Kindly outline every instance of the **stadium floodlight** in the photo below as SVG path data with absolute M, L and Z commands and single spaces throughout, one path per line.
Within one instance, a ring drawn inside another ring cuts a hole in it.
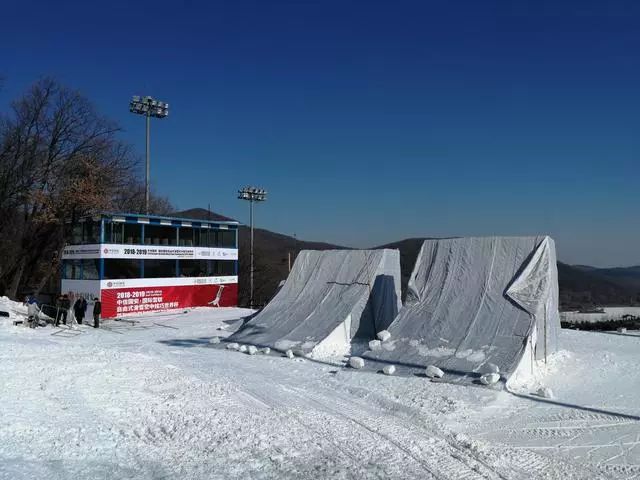
M 254 202 L 266 201 L 267 191 L 259 188 L 247 186 L 238 191 L 238 198 L 240 199 L 249 201 L 250 205 L 250 308 L 253 308 L 254 302 L 254 231 L 253 208 Z
M 135 94 L 131 100 L 129 108 L 131 113 L 142 115 L 146 116 L 146 166 L 145 189 L 145 209 L 147 214 L 149 214 L 150 180 L 150 121 L 151 117 L 163 119 L 167 117 L 169 112 L 169 104 L 158 101 L 149 96 L 141 97 Z

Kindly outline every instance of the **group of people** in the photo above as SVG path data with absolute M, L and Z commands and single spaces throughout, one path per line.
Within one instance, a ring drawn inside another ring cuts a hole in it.
M 61 322 L 66 326 L 68 313 L 71 308 L 71 300 L 68 294 L 64 294 L 59 296 L 56 302 L 56 314 L 55 325 L 59 326 Z M 39 317 L 40 309 L 36 300 L 33 296 L 28 296 L 25 300 L 29 323 L 33 326 L 39 323 Z M 83 324 L 84 319 L 88 306 L 86 299 L 82 296 L 79 296 L 73 304 L 73 311 L 75 319 L 78 324 Z M 99 324 L 101 312 L 101 303 L 99 298 L 94 299 L 93 312 L 94 328 L 99 328 Z

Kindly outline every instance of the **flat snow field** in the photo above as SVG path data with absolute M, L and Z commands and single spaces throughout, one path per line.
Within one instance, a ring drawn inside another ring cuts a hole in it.
M 630 334 L 561 331 L 562 351 L 549 362 L 544 380 L 518 386 L 516 393 L 430 382 L 427 378 L 387 376 L 300 358 L 243 354 L 209 343 L 212 337 L 230 333 L 232 321 L 251 312 L 238 309 L 197 309 L 185 314 L 146 316 L 136 325 L 110 321 L 98 330 L 84 326 L 76 332 L 49 327 L 33 329 L 12 326 L 10 319 L 0 318 L 0 479 L 242 479 L 274 478 L 311 479 L 372 478 L 421 479 L 640 478 L 640 337 Z M 550 387 L 556 396 L 551 400 L 525 395 L 543 385 Z M 12 316 L 19 315 L 19 308 L 14 306 Z

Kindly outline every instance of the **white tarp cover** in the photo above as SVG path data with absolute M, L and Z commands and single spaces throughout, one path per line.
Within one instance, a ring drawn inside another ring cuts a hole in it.
M 382 348 L 366 353 L 364 357 L 375 361 L 376 367 L 391 363 L 400 368 L 422 371 L 426 365 L 434 365 L 444 370 L 446 379 L 455 382 L 477 381 L 482 365 L 489 362 L 498 366 L 506 378 L 518 367 L 528 341 L 537 325 L 537 338 L 534 345 L 535 358 L 539 359 L 556 350 L 560 325 L 558 309 L 558 286 L 555 245 L 551 237 L 495 237 L 428 240 L 424 242 L 418 256 L 409 282 L 405 306 L 388 329 L 392 337 L 382 344 Z
M 381 249 L 377 250 L 334 250 L 318 251 L 306 250 L 300 252 L 284 285 L 269 304 L 238 331 L 228 338 L 229 341 L 270 347 L 282 351 L 289 349 L 308 354 L 350 316 L 350 338 L 357 336 L 373 338 L 376 332 L 384 329 L 393 321 L 401 305 L 399 250 Z

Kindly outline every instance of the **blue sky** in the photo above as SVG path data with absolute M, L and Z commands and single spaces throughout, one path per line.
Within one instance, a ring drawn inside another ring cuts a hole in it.
M 144 154 L 144 120 L 127 112 L 131 94 L 148 94 L 171 104 L 170 118 L 152 124 L 152 174 L 154 190 L 169 196 L 180 209 L 204 206 L 247 222 L 248 206 L 236 199 L 236 188 L 249 183 L 269 189 L 269 201 L 257 207 L 257 225 L 303 238 L 366 248 L 407 237 L 547 233 L 555 238 L 561 260 L 603 266 L 640 264 L 640 4 L 636 2 L 399 1 L 179 2 L 38 2 L 26 1 L 4 4 L 0 44 L 0 74 L 6 78 L 0 96 L 2 108 L 38 77 L 49 74 L 89 96 L 100 110 L 123 125 L 123 137 Z

